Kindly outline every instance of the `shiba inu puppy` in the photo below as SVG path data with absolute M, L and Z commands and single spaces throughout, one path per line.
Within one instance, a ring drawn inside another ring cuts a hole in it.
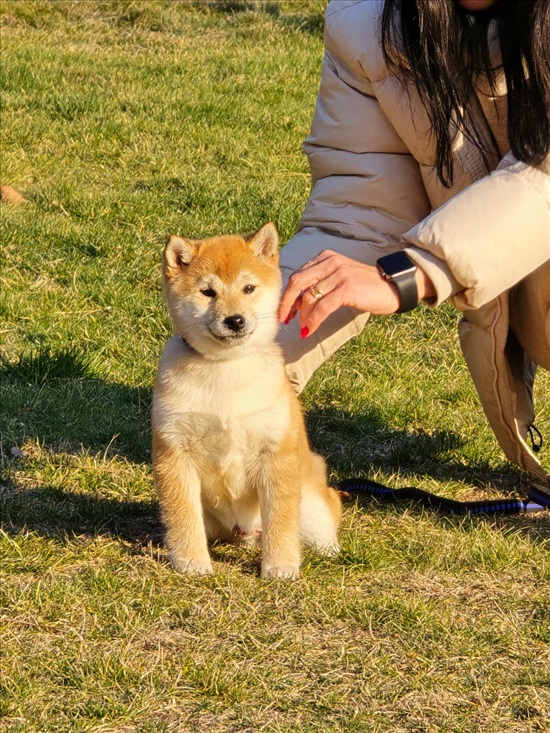
M 338 551 L 337 531 L 342 513 L 339 494 L 327 486 L 324 460 L 310 450 L 299 401 L 286 377 L 281 350 L 274 340 L 278 326 L 276 316 L 282 283 L 278 263 L 278 233 L 271 222 L 251 235 L 217 237 L 200 241 L 171 236 L 164 250 L 163 269 L 166 298 L 175 333 L 161 356 L 153 403 L 153 461 L 156 485 L 171 563 L 178 571 L 203 575 L 213 571 L 208 549 L 208 540 L 262 542 L 262 577 L 295 578 L 299 573 L 301 541 L 329 555 Z

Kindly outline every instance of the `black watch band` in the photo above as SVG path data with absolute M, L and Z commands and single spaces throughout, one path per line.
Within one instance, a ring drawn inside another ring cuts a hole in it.
M 381 275 L 386 281 L 392 283 L 397 289 L 399 298 L 400 306 L 397 312 L 400 313 L 411 310 L 417 307 L 419 301 L 415 275 L 417 268 L 413 261 L 403 251 L 400 251 L 384 256 L 378 259 L 376 264 Z

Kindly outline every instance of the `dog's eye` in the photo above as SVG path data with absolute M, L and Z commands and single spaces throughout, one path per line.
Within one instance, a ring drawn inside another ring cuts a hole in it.
M 246 294 L 249 294 L 255 291 L 256 287 L 255 285 L 249 284 L 243 288 L 243 292 Z
M 207 288 L 200 291 L 205 296 L 209 298 L 213 298 L 216 297 L 216 292 L 211 288 Z

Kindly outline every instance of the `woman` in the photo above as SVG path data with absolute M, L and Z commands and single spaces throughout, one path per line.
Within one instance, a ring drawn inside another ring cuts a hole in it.
M 550 370 L 550 61 L 546 44 L 550 34 L 550 2 L 541 0 L 333 0 L 326 11 L 325 48 L 320 90 L 310 135 L 305 144 L 314 184 L 297 233 L 282 250 L 281 263 L 287 283 L 280 306 L 281 334 L 289 375 L 299 391 L 315 369 L 350 337 L 359 333 L 372 313 L 382 315 L 412 309 L 421 298 L 435 307 L 448 298 L 465 314 L 459 328 L 461 345 L 487 417 L 505 454 L 549 488 L 548 476 L 526 441 L 534 417 L 531 393 L 536 363 Z

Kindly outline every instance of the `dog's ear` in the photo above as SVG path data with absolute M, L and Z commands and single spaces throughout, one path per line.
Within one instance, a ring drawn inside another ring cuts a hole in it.
M 189 266 L 195 256 L 197 249 L 197 243 L 191 240 L 185 239 L 179 236 L 171 235 L 166 244 L 164 251 L 164 273 L 167 278 L 175 277 L 181 270 Z
M 269 222 L 256 231 L 245 236 L 245 240 L 257 256 L 277 261 L 279 252 L 279 236 L 274 222 Z

